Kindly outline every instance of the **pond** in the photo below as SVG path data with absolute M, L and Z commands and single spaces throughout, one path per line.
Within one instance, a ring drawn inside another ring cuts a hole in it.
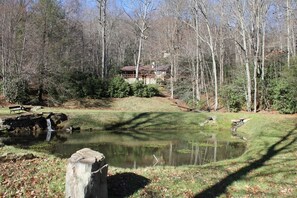
M 64 143 L 56 145 L 53 150 L 53 154 L 62 157 L 68 158 L 76 151 L 83 148 L 90 148 L 104 154 L 109 165 L 112 166 L 126 168 L 132 168 L 154 166 L 164 166 L 199 165 L 231 158 L 235 158 L 241 155 L 245 150 L 245 143 L 233 140 L 231 141 L 220 141 L 215 134 L 198 132 L 172 131 L 156 131 L 152 132 L 144 131 L 97 131 L 95 132 L 84 132 L 71 134 Z

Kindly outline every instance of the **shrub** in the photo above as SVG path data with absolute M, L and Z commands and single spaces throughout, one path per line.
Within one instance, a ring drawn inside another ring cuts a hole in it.
M 30 100 L 29 95 L 29 88 L 28 83 L 26 80 L 19 78 L 14 78 L 16 79 L 11 79 L 7 81 L 6 86 L 6 96 L 10 102 L 16 103 L 25 104 Z
M 88 73 L 83 73 L 79 71 L 74 70 L 69 73 L 65 78 L 64 82 L 62 83 L 67 93 L 66 96 L 69 98 L 82 98 L 86 97 L 93 98 L 98 98 L 107 97 L 108 95 L 107 90 L 108 88 L 107 81 L 99 78 L 92 74 Z
M 58 103 L 62 103 L 69 99 L 78 98 L 84 98 L 86 97 L 95 99 L 109 96 L 107 92 L 108 86 L 107 81 L 99 78 L 92 74 L 88 73 L 84 73 L 76 70 L 72 70 L 66 74 L 58 74 L 52 75 L 47 84 L 46 87 L 49 96 L 48 100 L 55 104 Z
M 159 94 L 158 88 L 154 85 L 146 85 L 142 82 L 144 81 L 138 81 L 134 83 L 133 82 L 132 87 L 133 95 L 137 97 L 151 97 L 155 96 Z
M 85 81 L 82 86 L 83 96 L 86 97 L 95 98 L 99 98 L 106 97 L 107 95 L 106 90 L 108 86 L 106 81 L 101 79 L 96 78 L 92 76 L 89 76 Z
M 159 91 L 156 85 L 147 85 L 146 88 L 146 94 L 148 94 L 144 97 L 151 97 L 159 95 Z
M 273 86 L 271 86 L 271 91 L 270 91 L 273 97 L 273 107 L 281 113 L 290 114 L 296 113 L 297 111 L 297 91 L 296 87 L 297 81 L 297 60 L 293 61 L 292 60 L 292 65 L 284 70 L 279 78 L 273 82 Z
M 297 112 L 297 102 L 296 85 L 293 85 L 284 79 L 283 79 L 276 81 L 273 91 L 273 106 L 281 113 L 288 114 L 292 114 Z
M 46 85 L 47 92 L 48 94 L 48 103 L 56 104 L 60 104 L 64 102 L 68 99 L 72 98 L 72 95 L 69 93 L 72 92 L 71 88 L 68 84 L 67 82 L 68 79 L 61 75 L 57 73 L 57 74 L 52 75 L 50 79 L 49 77 L 48 83 Z M 32 104 L 38 104 L 37 101 L 31 101 Z
M 244 90 L 240 88 L 240 86 L 233 84 L 229 85 L 225 85 L 224 87 L 222 87 L 221 93 L 222 101 L 225 107 L 227 107 L 228 111 L 235 112 L 237 112 L 241 110 L 245 100 L 245 96 L 243 91 Z
M 64 85 L 68 93 L 68 97 L 71 98 L 81 98 L 85 97 L 84 91 L 83 88 L 84 81 L 88 78 L 88 75 L 84 73 L 77 71 L 71 71 L 65 76 L 65 80 Z
M 122 77 L 116 76 L 118 77 L 113 78 L 110 82 L 108 88 L 108 95 L 111 97 L 119 98 L 128 97 L 130 95 L 131 91 L 131 89 L 129 83 L 125 81 Z
M 136 81 L 136 82 L 132 84 L 132 87 L 133 95 L 137 97 L 143 97 L 145 88 L 145 86 L 143 82 L 144 81 Z

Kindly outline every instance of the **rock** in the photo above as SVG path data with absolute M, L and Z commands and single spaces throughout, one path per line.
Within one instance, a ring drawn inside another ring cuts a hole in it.
M 232 124 L 231 123 L 232 128 L 231 126 L 231 132 L 232 136 L 237 137 L 238 137 L 243 140 L 246 140 L 246 138 L 242 136 L 237 133 L 237 129 L 243 125 L 251 119 L 240 118 L 240 119 L 235 120 L 231 120 Z
M 54 114 L 53 113 L 49 115 L 48 118 L 50 118 L 53 122 L 51 123 L 55 126 L 56 126 L 62 122 L 66 121 L 67 119 L 68 121 L 68 118 L 66 114 L 62 113 Z
M 49 113 L 48 117 L 44 117 L 44 114 L 32 114 L 6 118 L 7 119 L 2 119 L 2 127 L 8 130 L 10 135 L 15 136 L 27 136 L 38 137 L 41 135 L 46 134 L 47 126 L 47 121 L 46 119 L 50 118 L 52 126 L 50 126 L 54 129 L 57 129 L 59 124 L 68 119 L 66 115 L 62 113 L 55 114 L 53 113 Z
M 209 117 L 203 122 L 198 125 L 203 126 L 207 124 L 215 124 L 216 122 L 216 116 L 213 116 Z
M 80 131 L 80 127 L 75 127 L 71 126 L 67 128 L 66 127 L 66 132 L 70 133 L 71 134 L 76 131 L 79 132 Z

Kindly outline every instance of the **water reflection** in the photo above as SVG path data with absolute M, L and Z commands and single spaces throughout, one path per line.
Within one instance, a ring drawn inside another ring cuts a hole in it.
M 82 148 L 87 147 L 100 152 L 105 155 L 108 163 L 112 166 L 127 168 L 131 168 L 166 165 L 174 166 L 189 165 L 200 165 L 221 160 L 233 158 L 240 156 L 246 148 L 242 142 L 226 142 L 218 140 L 215 134 L 204 134 L 174 131 L 168 132 L 126 132 L 100 132 L 85 133 L 72 134 L 67 141 L 56 146 L 53 152 L 57 155 L 68 158 L 76 151 Z

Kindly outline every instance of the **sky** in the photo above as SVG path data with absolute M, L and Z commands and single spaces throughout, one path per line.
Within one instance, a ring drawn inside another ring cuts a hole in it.
M 109 8 L 112 9 L 112 6 L 117 6 L 115 7 L 121 8 L 123 7 L 127 10 L 131 9 L 132 11 L 133 7 L 133 3 L 132 5 L 131 0 L 108 0 Z M 93 8 L 97 6 L 97 0 L 83 0 L 88 7 Z M 157 4 L 161 1 L 159 0 L 153 0 L 151 1 L 155 4 Z

